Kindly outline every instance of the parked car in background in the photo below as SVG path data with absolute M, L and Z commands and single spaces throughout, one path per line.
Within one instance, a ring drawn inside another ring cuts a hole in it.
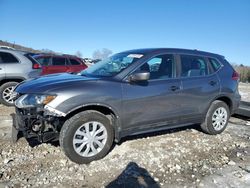
M 42 65 L 42 75 L 44 75 L 56 73 L 61 73 L 65 72 L 72 73 L 76 73 L 81 71 L 87 68 L 87 65 L 79 58 L 75 56 L 69 55 L 65 55 L 45 54 L 38 54 L 40 55 L 36 55 L 32 56 Z
M 41 73 L 41 67 L 39 63 L 34 59 L 33 59 L 29 53 L 25 52 L 17 51 L 16 50 L 2 49 L 0 47 L 0 103 L 1 103 L 7 106 L 11 106 L 15 104 L 14 103 L 13 96 L 14 98 L 13 91 L 17 84 L 27 79 L 38 77 Z
M 0 46 L 0 49 L 15 50 L 15 48 L 7 46 Z
M 77 163 L 87 163 L 104 157 L 109 151 L 114 141 L 118 142 L 123 137 L 131 135 L 196 124 L 200 124 L 203 131 L 209 134 L 214 135 L 221 133 L 226 129 L 230 115 L 234 113 L 239 106 L 240 98 L 238 87 L 239 75 L 232 67 L 223 56 L 211 53 L 194 50 L 172 49 L 140 49 L 118 53 L 105 60 L 101 61 L 76 75 L 70 74 L 59 74 L 51 76 L 46 76 L 20 84 L 15 90 L 19 96 L 15 103 L 16 107 L 16 113 L 14 127 L 23 133 L 26 138 L 37 138 L 42 142 L 59 139 L 62 149 L 71 160 Z

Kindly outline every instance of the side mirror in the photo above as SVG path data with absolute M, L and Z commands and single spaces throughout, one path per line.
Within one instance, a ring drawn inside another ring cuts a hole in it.
M 132 82 L 145 81 L 149 80 L 150 76 L 150 73 L 148 72 L 138 72 L 140 73 L 135 73 L 129 76 L 129 81 Z

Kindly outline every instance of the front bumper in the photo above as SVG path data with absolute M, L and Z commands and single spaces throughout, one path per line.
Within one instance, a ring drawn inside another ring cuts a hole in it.
M 45 114 L 43 110 L 35 108 L 22 109 L 16 108 L 16 112 L 13 116 L 13 131 L 12 136 L 14 142 L 15 136 L 15 134 L 21 133 L 21 135 L 28 139 L 33 138 L 34 138 L 41 142 L 45 142 L 58 140 L 60 128 L 60 119 L 57 117 L 47 115 L 43 115 Z

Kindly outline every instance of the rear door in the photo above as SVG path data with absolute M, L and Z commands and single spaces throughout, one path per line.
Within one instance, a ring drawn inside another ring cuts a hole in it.
M 5 54 L 2 52 L 0 52 L 0 81 L 4 79 L 5 79 L 5 64 L 4 64 L 2 56 Z
M 12 54 L 8 52 L 0 52 L 1 53 L 0 62 L 1 60 L 0 66 L 2 69 L 1 71 L 0 69 L 1 78 L 2 76 L 6 77 L 8 76 L 9 78 L 14 77 L 22 77 L 23 75 L 21 73 L 23 68 L 26 68 L 24 64 L 21 64 L 18 58 Z
M 86 66 L 81 63 L 83 62 L 79 62 L 81 61 L 74 58 L 70 58 L 68 59 L 69 61 L 69 72 L 79 72 L 86 68 Z
M 67 66 L 67 59 L 65 57 L 61 57 L 57 56 L 59 57 L 52 57 L 52 64 L 53 65 L 49 66 L 49 71 L 48 69 L 49 74 L 58 73 L 67 72 L 68 66 L 67 68 L 68 64 Z
M 181 70 L 180 75 L 181 82 L 182 86 L 182 92 L 180 93 L 181 97 L 180 98 L 182 106 L 182 112 L 181 121 L 187 123 L 191 122 L 194 123 L 199 122 L 204 115 L 211 101 L 217 96 L 220 91 L 220 85 L 219 80 L 216 73 L 211 72 L 210 66 L 206 57 L 199 56 L 193 55 L 180 55 L 179 57 Z

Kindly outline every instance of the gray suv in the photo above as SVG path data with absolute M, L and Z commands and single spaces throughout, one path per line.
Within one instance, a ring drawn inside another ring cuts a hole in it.
M 19 83 L 25 80 L 30 78 L 37 77 L 41 74 L 40 66 L 38 62 L 31 57 L 27 52 L 22 52 L 14 50 L 2 49 L 0 49 L 0 103 L 1 103 L 7 106 L 11 106 L 15 104 L 13 99 L 14 97 L 13 93 L 15 86 Z
M 125 136 L 196 124 L 200 124 L 203 131 L 213 135 L 223 132 L 227 125 L 229 117 L 238 108 L 240 97 L 238 90 L 238 82 L 239 76 L 223 56 L 211 53 L 194 50 L 174 49 L 140 49 L 118 53 L 105 60 L 99 62 L 77 75 L 71 74 L 58 74 L 46 76 L 22 83 L 14 90 L 19 98 L 15 101 L 16 111 L 14 127 L 27 138 L 38 138 L 40 142 L 45 142 L 59 139 L 60 144 L 67 157 L 77 163 L 87 163 L 104 157 L 109 151 L 113 143 Z

